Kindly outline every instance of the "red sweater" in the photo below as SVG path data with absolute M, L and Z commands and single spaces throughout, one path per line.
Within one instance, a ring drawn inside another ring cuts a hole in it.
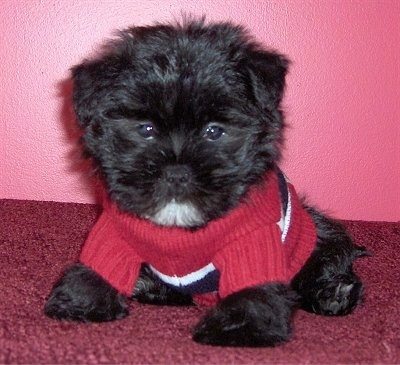
M 80 255 L 81 262 L 94 270 L 120 292 L 131 296 L 142 263 L 148 263 L 158 277 L 169 285 L 190 292 L 194 295 L 216 290 L 221 298 L 244 288 L 275 281 L 288 282 L 300 269 L 315 247 L 316 233 L 313 221 L 303 208 L 292 185 L 287 182 L 287 211 L 285 216 L 282 215 L 281 195 L 277 172 L 270 172 L 261 186 L 252 188 L 247 197 L 243 202 L 224 217 L 211 222 L 203 228 L 194 231 L 182 228 L 158 226 L 148 221 L 120 211 L 114 203 L 105 202 L 103 212 L 90 233 Z M 216 287 L 212 289 L 209 284 L 202 283 L 206 279 L 211 279 Z

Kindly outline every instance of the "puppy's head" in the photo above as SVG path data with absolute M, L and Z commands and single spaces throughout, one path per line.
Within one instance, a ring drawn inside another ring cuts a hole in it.
M 282 96 L 288 61 L 277 53 L 264 50 L 249 38 L 243 29 L 226 23 L 206 25 L 202 22 L 190 22 L 183 25 L 159 25 L 147 27 L 134 27 L 122 32 L 118 40 L 112 42 L 105 53 L 98 59 L 85 62 L 73 69 L 74 89 L 74 104 L 79 123 L 83 129 L 83 142 L 104 181 L 110 197 L 122 210 L 167 226 L 197 227 L 223 215 L 230 209 L 236 206 L 252 185 L 257 184 L 278 159 L 283 127 L 282 116 L 279 106 Z

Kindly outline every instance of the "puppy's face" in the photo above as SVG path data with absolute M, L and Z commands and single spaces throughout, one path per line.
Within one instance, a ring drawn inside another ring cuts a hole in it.
M 74 103 L 79 122 L 84 132 L 83 140 L 86 150 L 93 159 L 104 181 L 111 199 L 123 210 L 165 226 L 198 227 L 223 215 L 237 204 L 251 186 L 261 181 L 264 174 L 278 160 L 282 129 L 282 118 L 279 106 L 283 90 L 287 61 L 278 54 L 261 50 L 257 45 L 249 41 L 242 29 L 226 24 L 205 25 L 200 22 L 177 26 L 159 26 L 132 28 L 122 33 L 121 38 L 111 44 L 108 51 L 99 59 L 83 63 L 74 69 Z

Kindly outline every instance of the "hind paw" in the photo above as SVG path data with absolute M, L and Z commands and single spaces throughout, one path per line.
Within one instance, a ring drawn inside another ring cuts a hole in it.
M 306 309 L 318 314 L 334 316 L 350 314 L 361 301 L 363 289 L 361 282 L 353 278 L 340 276 L 329 282 L 319 283 L 314 291 L 314 298 L 307 298 L 307 300 L 302 299 L 305 303 Z

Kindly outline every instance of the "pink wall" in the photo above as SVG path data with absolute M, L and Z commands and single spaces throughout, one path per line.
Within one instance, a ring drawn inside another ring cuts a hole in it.
M 63 102 L 63 95 L 68 94 L 68 85 L 60 82 L 67 77 L 69 67 L 77 63 L 116 29 L 133 24 L 145 24 L 179 17 L 181 10 L 197 14 L 206 14 L 211 20 L 230 20 L 247 25 L 258 39 L 288 54 L 293 61 L 284 104 L 290 126 L 287 137 L 284 168 L 299 190 L 308 194 L 311 202 L 325 208 L 335 216 L 348 219 L 396 221 L 400 219 L 400 130 L 399 86 L 400 4 L 399 0 L 353 1 L 322 1 L 192 0 L 117 0 L 113 1 L 83 0 L 1 0 L 0 8 L 0 198 L 47 200 L 74 202 L 92 202 L 91 190 L 78 171 L 71 155 L 76 151 L 66 124 L 71 118 L 70 110 Z

